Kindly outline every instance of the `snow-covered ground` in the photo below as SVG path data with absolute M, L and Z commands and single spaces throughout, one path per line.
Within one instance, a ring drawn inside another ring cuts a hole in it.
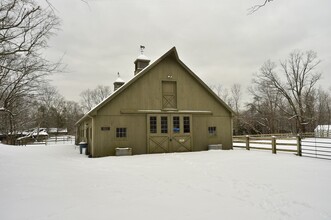
M 121 157 L 89 158 L 79 153 L 79 149 L 70 144 L 27 146 L 8 146 L 0 144 L 0 219 L 7 220 L 56 220 L 122 219 L 166 220 L 237 219 L 315 219 L 331 219 L 331 161 L 300 157 L 287 153 L 272 154 L 268 151 L 231 150 L 227 151 L 218 150 L 201 152 L 144 155 Z

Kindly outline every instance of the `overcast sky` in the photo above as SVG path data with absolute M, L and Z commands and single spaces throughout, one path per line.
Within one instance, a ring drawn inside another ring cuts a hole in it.
M 287 58 L 288 54 L 295 49 L 316 51 L 321 62 L 317 69 L 324 74 L 321 83 L 324 88 L 329 88 L 331 80 L 331 1 L 327 0 L 275 0 L 252 15 L 247 15 L 247 9 L 264 0 L 154 0 L 88 0 L 88 5 L 79 0 L 50 0 L 56 9 L 58 15 L 62 21 L 61 30 L 50 41 L 50 47 L 47 52 L 47 56 L 51 59 L 56 59 L 64 55 L 63 61 L 67 66 L 67 72 L 52 75 L 52 84 L 56 86 L 61 94 L 69 100 L 79 101 L 79 93 L 88 88 L 92 89 L 99 85 L 110 85 L 113 89 L 113 83 L 120 71 L 121 78 L 127 81 L 133 77 L 134 61 L 140 53 L 139 45 L 146 46 L 145 53 L 153 62 L 174 46 L 176 46 L 180 59 L 208 85 L 219 84 L 228 87 L 235 83 L 241 84 L 246 94 L 246 88 L 251 82 L 254 73 L 258 72 L 261 65 L 268 59 L 278 62 Z

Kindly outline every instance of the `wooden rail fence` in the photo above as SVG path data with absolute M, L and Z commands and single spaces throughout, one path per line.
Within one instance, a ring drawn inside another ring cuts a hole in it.
M 236 148 L 242 148 L 248 150 L 252 149 L 265 150 L 269 150 L 274 154 L 275 154 L 279 151 L 286 152 L 291 152 L 295 153 L 299 156 L 303 155 L 302 154 L 301 141 L 301 136 L 291 137 L 287 135 L 281 136 L 265 136 L 267 135 L 259 136 L 253 136 L 248 135 L 244 136 L 234 136 L 233 139 L 233 147 Z
M 322 159 L 326 159 L 331 160 L 331 139 L 329 138 L 310 138 L 306 139 L 303 139 L 301 143 L 302 145 L 302 156 L 308 157 L 312 157 Z
M 29 137 L 23 138 L 20 139 L 16 141 L 16 145 L 39 145 L 37 144 L 44 145 L 60 143 L 74 143 L 75 137 L 73 136 L 67 135 L 65 136 L 58 136 L 50 137 L 46 139 L 44 138 L 41 140 L 37 140 L 34 138 Z
M 235 136 L 233 138 L 233 148 L 240 148 L 248 150 L 252 149 L 265 150 L 270 150 L 274 155 L 279 151 L 286 152 L 290 152 L 294 153 L 299 156 L 311 157 L 331 160 L 331 138 L 326 138 L 314 137 L 311 132 L 307 134 L 294 136 L 289 134 L 276 135 L 269 136 L 265 135 L 257 135 Z

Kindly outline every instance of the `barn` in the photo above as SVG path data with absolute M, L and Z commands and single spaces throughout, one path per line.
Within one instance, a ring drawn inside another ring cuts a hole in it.
M 76 123 L 77 131 L 77 142 L 85 141 L 88 145 L 88 152 L 91 157 L 99 157 L 116 155 L 117 150 L 124 149 L 129 150 L 134 154 L 142 154 L 199 151 L 207 150 L 210 145 L 222 146 L 222 149 L 232 149 L 232 123 L 233 111 L 194 73 L 180 60 L 175 46 L 151 64 L 149 59 L 142 53 L 134 62 L 135 66 L 133 78 L 125 83 L 119 79 L 114 82 L 114 92 L 86 114 Z

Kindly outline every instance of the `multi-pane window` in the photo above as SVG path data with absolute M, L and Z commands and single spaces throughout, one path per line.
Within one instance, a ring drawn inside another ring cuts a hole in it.
M 184 132 L 185 133 L 190 133 L 190 117 L 183 117 Z
M 116 138 L 126 138 L 127 136 L 127 129 L 125 128 L 116 128 Z
M 180 118 L 178 116 L 174 116 L 173 119 L 173 132 L 175 133 L 179 133 L 180 131 Z
M 157 133 L 157 117 L 153 116 L 151 117 L 150 118 L 150 133 Z
M 208 132 L 210 136 L 216 136 L 216 127 L 214 126 L 210 127 L 208 127 Z
M 168 133 L 168 117 L 161 117 L 161 133 Z

